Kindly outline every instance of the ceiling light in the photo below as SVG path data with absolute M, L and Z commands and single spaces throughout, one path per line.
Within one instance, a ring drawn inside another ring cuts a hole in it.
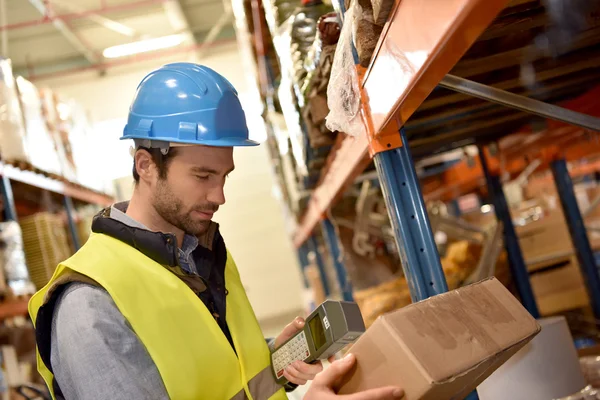
M 176 34 L 157 38 L 147 39 L 121 45 L 114 46 L 107 48 L 103 51 L 103 56 L 106 58 L 115 58 L 127 56 L 145 52 L 174 47 L 180 44 L 184 41 L 184 36 L 180 34 Z

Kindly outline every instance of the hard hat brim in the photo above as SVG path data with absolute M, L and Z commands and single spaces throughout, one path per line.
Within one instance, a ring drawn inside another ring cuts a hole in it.
M 230 137 L 220 138 L 216 140 L 202 140 L 190 141 L 180 140 L 168 137 L 155 137 L 149 138 L 148 136 L 140 135 L 125 135 L 120 138 L 121 140 L 132 139 L 149 139 L 155 141 L 160 141 L 191 145 L 198 145 L 212 147 L 251 147 L 260 145 L 260 143 L 253 140 L 239 137 Z

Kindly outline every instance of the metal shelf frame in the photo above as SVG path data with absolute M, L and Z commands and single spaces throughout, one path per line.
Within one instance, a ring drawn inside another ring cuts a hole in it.
M 344 301 L 353 301 L 352 288 L 351 282 L 349 281 L 343 261 L 344 257 L 340 245 L 337 232 L 333 222 L 326 217 L 322 222 L 323 235 L 333 262 L 338 281 L 340 292 Z
M 362 109 L 368 133 L 355 138 L 347 136 L 332 156 L 333 160 L 329 169 L 311 198 L 308 209 L 293 239 L 295 246 L 299 247 L 310 235 L 322 217 L 332 205 L 337 196 L 369 163 L 369 151 L 374 148 L 384 150 L 403 145 L 398 136 L 399 129 L 471 46 L 506 4 L 507 0 L 460 0 L 444 2 L 425 2 L 421 0 L 403 0 L 396 3 L 377 45 L 369 68 L 364 72 L 362 86 Z M 427 28 L 423 30 L 422 21 L 428 21 Z
M 399 252 L 403 269 L 409 288 L 413 302 L 419 301 L 440 293 L 446 292 L 448 288 L 441 264 L 424 201 L 420 190 L 417 175 L 403 128 L 400 133 L 404 146 L 376 154 L 374 158 L 392 227 Z
M 485 149 L 480 147 L 479 154 L 488 189 L 488 195 L 493 204 L 497 220 L 503 224 L 504 238 L 504 243 L 507 253 L 510 269 L 519 295 L 522 303 L 532 316 L 537 318 L 540 316 L 536 301 L 529 278 L 529 274 L 519 242 L 510 211 L 503 189 L 501 180 L 499 176 L 494 174 L 490 170 L 485 153 Z
M 382 34 L 369 68 L 358 73 L 362 78 L 361 112 L 367 133 L 358 137 L 346 137 L 332 153 L 319 185 L 313 193 L 306 212 L 292 240 L 298 249 L 312 234 L 317 225 L 321 224 L 345 299 L 352 299 L 351 287 L 345 272 L 337 238 L 333 224 L 326 216 L 341 194 L 367 166 L 372 158 L 375 164 L 413 302 L 447 291 L 447 287 L 403 125 L 437 85 L 492 102 L 600 132 L 600 119 L 483 85 L 447 74 L 506 4 L 507 0 L 459 0 L 444 2 L 424 2 L 420 0 L 403 0 L 396 3 Z M 486 158 L 482 157 L 481 162 L 497 216 L 504 226 L 504 235 L 514 279 L 523 304 L 535 318 L 539 314 L 522 254 L 499 178 L 495 171 L 489 171 Z M 563 185 L 559 190 L 572 237 L 580 257 L 585 276 L 596 276 L 588 287 L 595 313 L 600 302 L 600 282 L 597 270 L 592 271 L 589 246 L 579 211 L 574 205 L 572 183 L 558 162 L 553 168 L 558 186 L 559 176 Z M 418 24 L 428 20 L 426 29 Z
M 591 246 L 584 221 L 578 205 L 573 186 L 573 183 L 568 171 L 566 162 L 563 158 L 552 162 L 551 167 L 552 172 L 561 204 L 581 271 L 586 287 L 592 309 L 596 318 L 600 318 L 600 280 L 599 271 L 594 253 Z

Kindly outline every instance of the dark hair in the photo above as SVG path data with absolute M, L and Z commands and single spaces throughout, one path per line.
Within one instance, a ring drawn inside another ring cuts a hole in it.
M 149 153 L 153 161 L 156 165 L 161 179 L 165 179 L 167 175 L 168 167 L 169 162 L 173 159 L 176 154 L 176 149 L 171 147 L 166 155 L 161 153 L 161 149 L 157 148 L 153 148 L 139 147 L 136 151 L 143 150 Z M 136 164 L 134 158 L 133 169 L 133 177 L 136 184 L 139 182 L 140 177 L 136 169 Z

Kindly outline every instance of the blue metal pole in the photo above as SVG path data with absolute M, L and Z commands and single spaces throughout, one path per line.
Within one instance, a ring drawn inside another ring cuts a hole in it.
M 316 237 L 313 235 L 308 239 L 307 244 L 311 252 L 315 255 L 315 259 L 319 272 L 325 295 L 328 296 L 330 295 L 330 290 L 324 262 L 319 251 L 318 244 Z
M 400 132 L 402 139 L 403 147 L 382 152 L 375 155 L 374 159 L 398 248 L 405 276 L 408 283 L 413 301 L 419 301 L 440 293 L 446 292 L 448 288 L 433 235 L 416 173 L 404 131 L 402 128 Z
M 448 203 L 448 210 L 452 216 L 458 217 L 462 214 L 461 213 L 458 201 L 456 198 Z
M 510 212 L 503 189 L 500 177 L 491 175 L 483 148 L 479 148 L 479 155 L 486 180 L 490 199 L 493 202 L 496 218 L 503 223 L 504 236 L 504 240 L 511 271 L 518 293 L 524 306 L 534 318 L 540 317 L 535 298 L 529 278 L 529 274 L 525 263 L 516 231 L 513 224 Z
M 343 300 L 348 301 L 353 301 L 352 286 L 348 279 L 345 267 L 344 267 L 342 259 L 342 254 L 340 249 L 336 230 L 330 219 L 324 219 L 322 222 L 322 226 L 324 237 L 331 255 L 338 280 Z
M 4 175 L 2 175 L 1 185 L 2 197 L 4 205 L 5 215 L 6 220 L 18 221 L 17 214 L 13 194 L 11 183 L 9 178 Z
M 72 200 L 69 196 L 64 196 L 64 202 L 70 234 L 73 242 L 74 247 L 76 251 L 81 247 L 79 238 L 76 227 L 74 216 L 75 212 Z
M 586 286 L 591 305 L 596 318 L 600 318 L 600 279 L 594 255 L 588 238 L 584 221 L 579 208 L 573 187 L 573 183 L 568 171 L 566 161 L 563 159 L 554 161 L 551 164 L 552 171 L 564 214 L 570 233 L 572 242 L 576 252 L 579 264 Z
M 298 255 L 300 263 L 301 271 L 305 288 L 309 288 L 309 284 L 305 273 L 305 268 L 309 265 L 309 261 L 308 256 L 309 250 L 306 243 L 305 243 L 296 251 L 298 251 Z

